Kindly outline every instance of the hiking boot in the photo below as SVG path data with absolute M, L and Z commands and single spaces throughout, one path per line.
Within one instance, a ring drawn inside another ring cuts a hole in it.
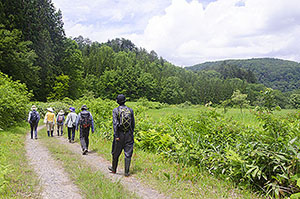
M 115 171 L 112 167 L 113 166 L 109 166 L 108 168 L 114 175 L 116 173 L 116 169 Z
M 53 137 L 53 131 L 51 131 L 51 137 Z
M 131 174 L 129 174 L 129 170 L 130 166 L 131 158 L 125 158 L 125 175 L 124 173 L 125 177 L 127 177 Z
M 88 150 L 86 149 L 84 149 L 82 154 L 85 155 L 87 154 Z
M 71 140 L 69 140 L 69 143 L 71 143 Z

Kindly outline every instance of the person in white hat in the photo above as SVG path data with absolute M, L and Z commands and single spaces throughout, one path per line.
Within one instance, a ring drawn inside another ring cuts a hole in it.
M 33 139 L 33 132 L 34 130 L 35 139 L 37 139 L 37 129 L 40 118 L 40 116 L 36 109 L 37 109 L 35 105 L 33 105 L 30 112 L 29 111 L 28 122 L 30 123 L 31 131 L 31 139 Z
M 55 117 L 54 110 L 51 108 L 47 108 L 47 111 L 49 112 L 46 113 L 44 122 L 46 123 L 47 127 L 48 138 L 49 136 L 50 138 L 50 134 L 51 132 L 51 137 L 53 137 L 53 133 L 55 122 Z

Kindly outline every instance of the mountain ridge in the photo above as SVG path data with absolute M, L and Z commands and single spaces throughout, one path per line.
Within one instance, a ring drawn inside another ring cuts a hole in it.
M 231 59 L 219 61 L 207 62 L 202 63 L 187 67 L 184 68 L 192 71 L 213 70 L 218 71 L 221 67 L 228 66 L 233 66 L 253 72 L 256 77 L 258 82 L 263 84 L 268 87 L 280 90 L 284 92 L 295 90 L 300 88 L 300 63 L 293 61 L 286 60 L 275 58 L 254 58 L 250 59 Z

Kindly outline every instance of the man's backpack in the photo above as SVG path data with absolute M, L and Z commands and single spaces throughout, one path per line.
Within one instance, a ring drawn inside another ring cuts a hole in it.
M 132 118 L 130 109 L 127 107 L 119 107 L 118 111 L 119 119 L 119 125 L 124 132 L 126 132 L 131 129 Z
M 58 115 L 57 123 L 58 121 L 58 123 L 62 123 L 63 121 L 63 115 Z
M 37 112 L 36 111 L 32 111 L 31 113 L 30 122 L 34 124 L 36 124 L 38 119 Z
M 87 128 L 91 126 L 92 124 L 92 119 L 90 113 L 86 111 L 84 111 L 80 113 L 80 115 L 79 124 L 80 124 L 82 128 Z

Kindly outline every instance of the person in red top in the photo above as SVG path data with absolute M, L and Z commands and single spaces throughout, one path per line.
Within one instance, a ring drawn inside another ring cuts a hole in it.
M 56 121 L 57 125 L 57 133 L 59 137 L 59 131 L 61 131 L 61 137 L 63 134 L 63 127 L 65 119 L 64 112 L 63 110 L 59 110 L 61 111 L 58 113 Z

